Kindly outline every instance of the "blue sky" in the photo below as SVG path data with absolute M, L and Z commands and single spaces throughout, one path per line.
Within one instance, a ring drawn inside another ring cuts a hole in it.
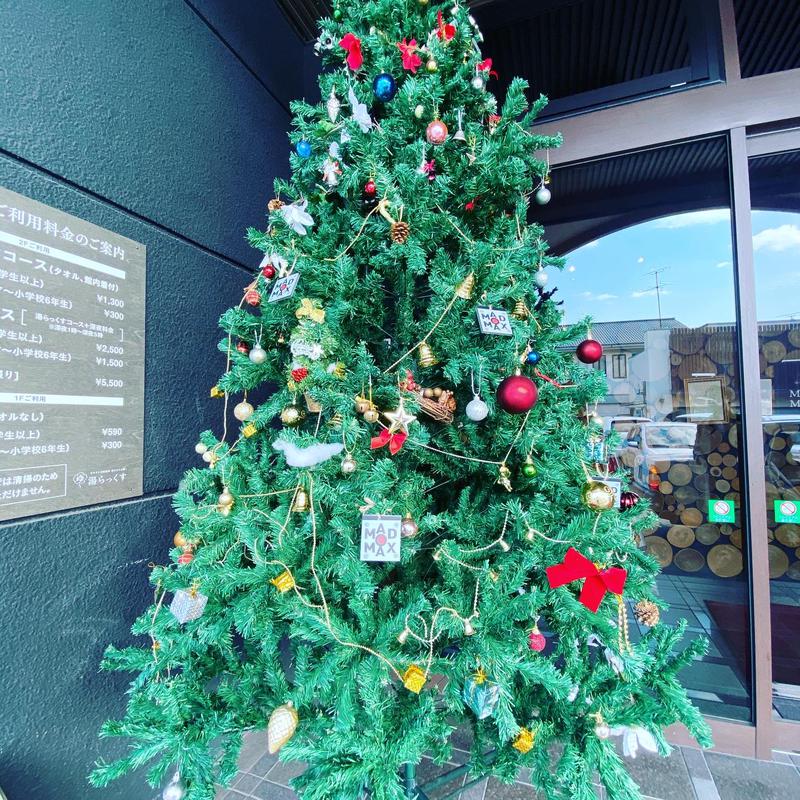
M 572 252 L 562 273 L 552 269 L 550 285 L 558 286 L 557 298 L 564 300 L 565 323 L 573 323 L 588 315 L 599 321 L 658 318 L 654 270 L 660 270 L 662 317 L 675 317 L 688 326 L 695 327 L 708 323 L 731 322 L 734 318 L 734 297 L 731 247 L 730 214 L 729 209 L 713 209 L 660 218 L 613 233 Z M 760 320 L 800 319 L 800 214 L 768 211 L 754 211 L 753 218 L 758 314 Z

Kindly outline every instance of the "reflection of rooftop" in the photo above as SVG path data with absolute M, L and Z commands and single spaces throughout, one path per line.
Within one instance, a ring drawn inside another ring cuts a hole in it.
M 593 337 L 606 347 L 637 345 L 644 345 L 646 332 L 653 330 L 662 330 L 683 329 L 687 327 L 675 318 L 671 318 L 612 321 L 604 322 L 592 322 L 591 328 Z M 572 343 L 564 346 L 573 346 L 581 339 L 577 339 Z

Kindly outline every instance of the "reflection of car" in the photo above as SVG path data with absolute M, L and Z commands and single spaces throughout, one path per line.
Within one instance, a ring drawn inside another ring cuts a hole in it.
M 608 438 L 609 434 L 614 433 L 618 434 L 622 441 L 613 453 L 618 455 L 622 450 L 625 440 L 633 427 L 637 425 L 651 422 L 652 420 L 646 417 L 622 416 L 616 416 L 605 419 L 603 427 L 605 437 Z
M 647 422 L 632 427 L 620 451 L 620 458 L 624 466 L 631 470 L 633 481 L 643 487 L 647 487 L 650 468 L 658 462 L 676 463 L 694 461 L 694 447 L 697 434 L 697 425 L 692 423 L 668 422 Z

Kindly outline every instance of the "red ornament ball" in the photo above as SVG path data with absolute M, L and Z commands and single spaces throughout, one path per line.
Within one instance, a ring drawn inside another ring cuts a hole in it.
M 309 372 L 306 367 L 299 367 L 292 370 L 291 373 L 292 378 L 297 384 L 303 380 L 307 377 Z
M 276 268 L 271 264 L 267 264 L 261 269 L 261 273 L 263 277 L 269 280 L 275 277 L 276 273 Z
M 183 552 L 178 558 L 178 562 L 181 566 L 192 562 L 194 557 L 191 552 Z
M 629 491 L 623 491 L 620 496 L 620 506 L 621 510 L 627 510 L 637 505 L 640 499 L 636 493 Z
M 261 295 L 256 289 L 250 289 L 245 292 L 244 298 L 247 303 L 252 306 L 256 306 L 260 304 L 261 299 Z
M 249 345 L 243 341 L 238 341 L 236 347 L 238 352 L 244 355 L 248 355 L 250 350 Z
M 426 133 L 426 137 L 428 142 L 435 145 L 443 144 L 448 139 L 448 129 L 446 124 L 440 120 L 436 119 L 427 126 Z
M 530 649 L 536 652 L 542 652 L 546 646 L 546 638 L 540 631 L 538 627 L 534 627 L 531 631 L 528 638 Z
M 577 358 L 582 362 L 586 364 L 593 364 L 598 362 L 603 355 L 603 347 L 599 342 L 593 339 L 588 339 L 583 341 L 577 346 L 576 351 Z
M 498 387 L 496 395 L 498 403 L 502 409 L 508 413 L 515 414 L 526 413 L 534 407 L 538 399 L 538 390 L 534 382 L 525 376 L 521 375 L 513 375 L 504 379 Z
M 364 195 L 368 197 L 374 197 L 377 192 L 377 188 L 374 180 L 368 180 L 364 187 Z

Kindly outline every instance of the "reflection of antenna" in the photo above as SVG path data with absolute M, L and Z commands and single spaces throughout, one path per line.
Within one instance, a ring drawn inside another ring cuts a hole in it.
M 667 271 L 668 268 L 663 268 L 654 270 L 647 274 L 653 275 L 655 280 L 655 285 L 648 290 L 655 290 L 657 299 L 659 328 L 663 327 L 662 326 L 661 292 L 662 288 L 669 284 L 661 284 L 659 277 L 661 273 Z

